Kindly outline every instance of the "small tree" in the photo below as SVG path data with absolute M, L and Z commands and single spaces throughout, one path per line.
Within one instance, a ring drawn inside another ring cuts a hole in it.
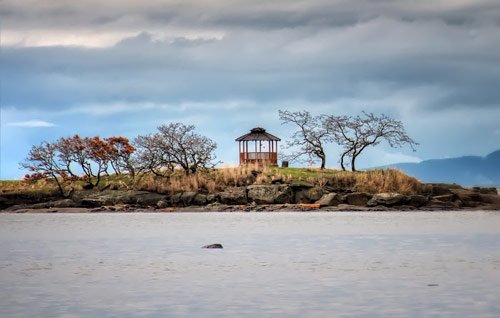
M 95 136 L 97 137 L 86 138 L 84 139 L 86 147 L 86 153 L 89 160 L 94 163 L 95 169 L 93 169 L 92 164 L 89 165 L 87 179 L 89 183 L 93 186 L 97 186 L 100 182 L 102 174 L 107 172 L 112 156 L 112 150 L 110 144 L 100 138 L 101 137 Z M 92 177 L 96 178 L 95 179 L 95 183 L 92 183 Z
M 120 174 L 124 171 L 127 171 L 133 177 L 135 173 L 131 160 L 132 155 L 136 150 L 130 143 L 128 138 L 122 137 L 115 137 L 106 138 L 104 141 L 108 143 L 109 147 L 110 163 L 113 170 L 116 174 Z
M 134 139 L 134 144 L 137 149 L 136 153 L 132 160 L 135 169 L 138 173 L 147 171 L 152 173 L 157 176 L 167 176 L 173 171 L 176 165 L 172 157 L 169 145 L 164 145 L 164 142 L 159 134 L 151 134 L 149 135 L 139 136 Z
M 192 125 L 185 125 L 181 123 L 171 123 L 158 127 L 158 133 L 152 135 L 142 136 L 138 136 L 135 140 L 135 144 L 139 151 L 135 161 L 140 169 L 145 169 L 151 171 L 157 175 L 165 175 L 164 171 L 172 171 L 176 167 L 183 169 L 186 175 L 194 173 L 200 169 L 212 168 L 216 165 L 214 152 L 217 146 L 215 142 L 205 136 L 200 135 L 194 132 L 195 127 Z
M 332 139 L 322 124 L 322 116 L 317 116 L 313 117 L 308 111 L 294 112 L 279 110 L 279 117 L 283 124 L 294 124 L 298 129 L 292 134 L 292 139 L 287 142 L 287 148 L 294 150 L 287 158 L 293 161 L 298 160 L 302 157 L 306 156 L 309 163 L 313 163 L 319 159 L 321 163 L 320 168 L 324 169 L 326 165 L 326 154 L 323 145 Z
M 90 178 L 93 177 L 92 168 L 92 163 L 89 156 L 89 152 L 87 138 L 82 138 L 78 135 L 74 135 L 73 137 L 64 137 L 60 138 L 56 144 L 57 149 L 59 152 L 59 157 L 64 164 L 68 172 L 74 177 L 78 177 L 77 173 L 74 170 L 73 165 L 76 165 L 87 178 L 90 183 Z
M 62 196 L 65 196 L 65 194 L 62 183 L 67 176 L 67 170 L 62 167 L 64 163 L 59 160 L 57 145 L 46 142 L 42 142 L 40 145 L 32 147 L 24 161 L 20 163 L 20 167 L 27 169 L 35 174 L 36 179 L 48 177 L 53 179 L 56 183 L 59 191 Z
M 356 171 L 355 163 L 357 158 L 367 147 L 378 145 L 381 141 L 386 141 L 391 147 L 396 148 L 408 145 L 415 151 L 415 146 L 419 144 L 408 136 L 402 122 L 391 118 L 383 114 L 379 116 L 369 113 L 363 111 L 362 116 L 351 117 L 347 116 L 334 116 L 332 115 L 323 117 L 323 126 L 337 143 L 343 147 L 343 151 L 340 160 L 342 169 L 346 171 L 345 164 L 345 159 L 349 157 L 352 171 Z

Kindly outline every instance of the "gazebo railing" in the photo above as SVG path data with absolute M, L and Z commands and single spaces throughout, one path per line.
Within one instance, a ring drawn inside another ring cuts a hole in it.
M 277 152 L 242 152 L 244 153 L 240 153 L 240 163 L 244 164 L 255 163 L 260 163 L 277 164 Z

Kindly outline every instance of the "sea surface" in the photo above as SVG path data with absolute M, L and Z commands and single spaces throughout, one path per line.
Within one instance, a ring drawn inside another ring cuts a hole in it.
M 267 213 L 123 213 L 101 214 L 0 214 L 0 317 L 334 317 L 500 317 L 500 212 L 359 212 Z M 222 243 L 225 249 L 202 249 L 203 244 Z

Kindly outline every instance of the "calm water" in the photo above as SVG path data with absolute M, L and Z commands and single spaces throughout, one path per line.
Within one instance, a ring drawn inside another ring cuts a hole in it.
M 400 316 L 411 317 L 500 317 L 500 213 L 487 212 L 387 213 L 345 213 L 200 213 L 168 214 L 0 214 L 0 317 L 260 317 L 264 316 L 327 317 L 347 316 L 382 317 Z M 206 250 L 199 247 L 216 241 L 224 244 L 224 250 Z

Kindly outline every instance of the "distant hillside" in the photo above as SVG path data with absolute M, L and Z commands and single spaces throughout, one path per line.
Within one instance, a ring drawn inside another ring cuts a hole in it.
M 474 156 L 467 156 L 455 158 L 426 160 L 419 163 L 401 163 L 391 165 L 387 167 L 394 167 L 401 170 L 410 175 L 414 176 L 422 182 L 431 182 L 454 183 L 466 186 L 500 186 L 500 150 L 498 150 L 484 157 Z

